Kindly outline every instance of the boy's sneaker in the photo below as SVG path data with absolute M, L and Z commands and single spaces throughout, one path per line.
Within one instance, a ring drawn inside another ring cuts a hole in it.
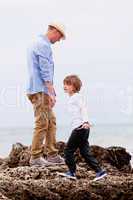
M 49 162 L 42 157 L 40 157 L 35 159 L 33 158 L 31 158 L 29 162 L 30 166 L 46 166 L 44 167 L 50 166 L 53 164 Z
M 65 164 L 64 158 L 63 158 L 59 155 L 50 155 L 47 157 L 47 161 L 53 164 L 61 164 L 59 165 Z
M 106 175 L 107 177 L 107 175 L 106 171 L 102 170 L 100 172 L 96 173 L 96 176 L 93 181 L 97 181 L 105 177 Z
M 57 174 L 67 178 L 76 180 L 76 176 L 75 173 L 73 173 L 69 171 L 65 173 L 57 173 Z

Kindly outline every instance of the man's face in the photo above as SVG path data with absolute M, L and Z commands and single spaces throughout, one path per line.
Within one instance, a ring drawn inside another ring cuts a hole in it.
M 52 35 L 53 37 L 51 39 L 51 43 L 54 43 L 52 44 L 56 43 L 56 42 L 61 40 L 63 36 L 57 29 L 53 29 L 52 32 L 53 34 Z

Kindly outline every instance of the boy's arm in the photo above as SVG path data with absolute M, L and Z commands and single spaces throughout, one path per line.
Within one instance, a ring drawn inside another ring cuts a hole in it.
M 91 127 L 91 124 L 89 123 L 89 119 L 87 105 L 86 99 L 82 97 L 80 100 L 80 105 L 82 118 L 84 123 L 83 122 L 82 128 L 87 128 Z

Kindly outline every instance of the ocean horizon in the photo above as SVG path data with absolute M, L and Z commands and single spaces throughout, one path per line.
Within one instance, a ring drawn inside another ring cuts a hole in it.
M 126 150 L 132 154 L 133 152 L 133 143 L 132 145 L 133 137 L 133 125 L 113 124 L 109 125 L 95 125 L 91 127 L 89 139 L 90 145 L 96 145 L 104 147 L 116 146 L 120 146 L 126 148 Z M 13 144 L 17 143 L 18 142 L 23 144 L 24 145 L 31 145 L 33 133 L 33 127 L 8 127 L 4 128 L 0 128 L 0 137 L 1 135 L 0 145 L 1 149 L 0 153 L 0 157 L 7 157 L 10 152 Z M 68 136 L 69 138 L 70 133 L 68 129 L 64 124 L 63 126 L 59 125 L 57 129 L 57 141 L 62 141 L 67 142 Z

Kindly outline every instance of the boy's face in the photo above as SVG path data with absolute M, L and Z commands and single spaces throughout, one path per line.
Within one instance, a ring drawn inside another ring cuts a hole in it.
M 74 94 L 74 89 L 72 85 L 67 85 L 69 84 L 64 83 L 64 91 L 70 95 Z

